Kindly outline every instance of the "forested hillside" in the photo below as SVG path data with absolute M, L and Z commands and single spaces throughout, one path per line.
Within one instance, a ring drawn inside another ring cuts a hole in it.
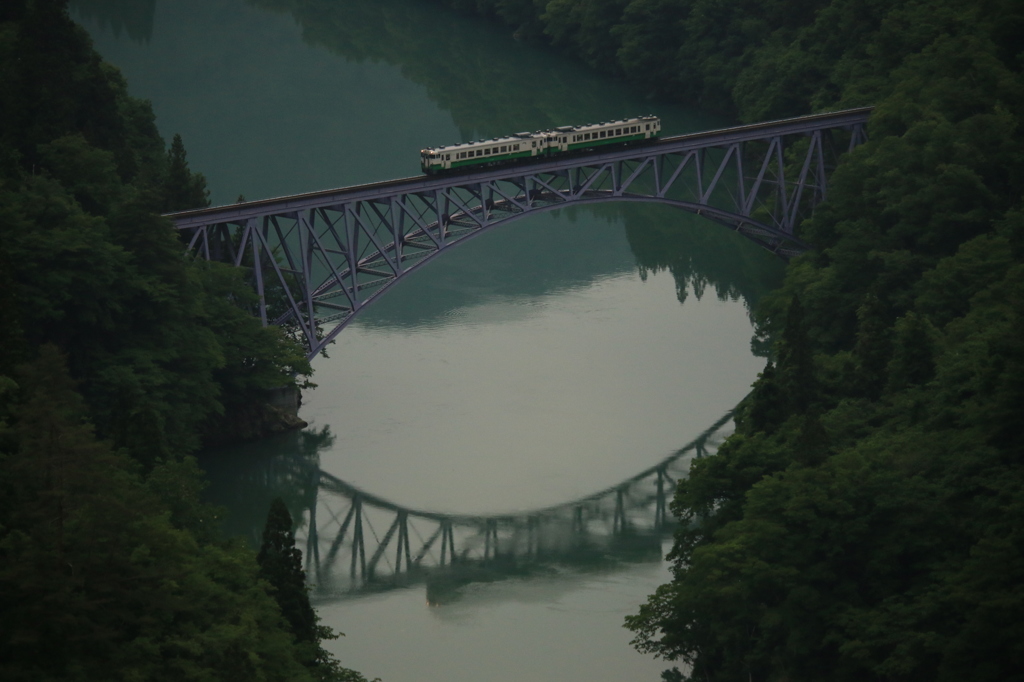
M 149 103 L 130 97 L 121 75 L 95 53 L 85 32 L 68 19 L 64 0 L 8 0 L 0 5 L 0 678 L 5 680 L 362 679 L 325 655 L 318 644 L 327 631 L 295 632 L 271 575 L 261 570 L 251 549 L 219 538 L 217 512 L 201 503 L 202 475 L 189 455 L 226 410 L 258 400 L 268 388 L 292 385 L 311 371 L 300 346 L 280 330 L 262 328 L 249 309 L 254 295 L 238 269 L 183 258 L 184 247 L 162 212 L 207 205 L 205 180 L 189 169 L 183 142 L 177 135 L 168 149 L 157 131 Z
M 716 680 L 964 680 L 1001 682 L 1024 679 L 1024 172 L 1023 4 L 1012 0 L 820 0 L 719 2 L 710 0 L 450 0 L 451 5 L 496 16 L 527 37 L 560 45 L 599 69 L 618 73 L 646 92 L 755 121 L 859 105 L 875 104 L 868 143 L 840 162 L 827 203 L 800 230 L 815 250 L 789 264 L 784 288 L 769 296 L 759 313 L 760 335 L 774 340 L 775 353 L 737 417 L 737 430 L 716 456 L 697 461 L 678 489 L 673 509 L 683 522 L 671 555 L 674 575 L 628 622 L 639 648 L 681 662 L 665 679 Z

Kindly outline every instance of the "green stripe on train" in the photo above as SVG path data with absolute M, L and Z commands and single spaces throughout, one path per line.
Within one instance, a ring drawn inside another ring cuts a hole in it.
M 502 161 L 533 156 L 532 149 L 519 152 L 477 157 L 451 162 L 451 169 L 462 168 L 470 166 L 482 165 L 497 161 Z M 645 134 L 641 133 L 632 135 L 599 139 L 567 144 L 569 151 L 619 143 L 638 141 L 646 139 Z M 428 170 L 444 170 L 443 166 L 439 164 L 430 166 Z M 550 154 L 557 154 L 558 150 L 553 150 Z

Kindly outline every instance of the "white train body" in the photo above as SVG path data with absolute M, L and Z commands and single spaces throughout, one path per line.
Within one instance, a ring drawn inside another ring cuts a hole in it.
M 421 150 L 421 169 L 428 174 L 456 169 L 512 163 L 522 159 L 538 156 L 549 156 L 579 150 L 590 150 L 601 146 L 630 144 L 657 137 L 661 129 L 660 118 L 653 116 L 640 117 L 580 126 L 566 126 L 543 131 L 517 133 L 511 136 Z

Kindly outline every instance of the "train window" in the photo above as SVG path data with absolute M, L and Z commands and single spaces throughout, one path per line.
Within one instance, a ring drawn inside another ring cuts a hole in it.
M 650 124 L 646 124 L 646 130 L 649 131 L 650 129 Z
M 507 152 L 508 149 L 507 146 L 502 146 L 500 151 L 503 153 Z
M 445 160 L 449 160 L 451 159 L 451 155 L 450 154 L 446 154 L 445 156 Z
M 584 140 L 590 140 L 591 133 L 588 133 L 584 135 Z
M 606 131 L 600 131 L 600 136 L 601 138 L 605 138 L 606 136 Z

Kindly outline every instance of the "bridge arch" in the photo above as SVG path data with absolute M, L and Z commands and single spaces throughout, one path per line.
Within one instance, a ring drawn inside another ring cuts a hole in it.
M 366 305 L 400 279 L 458 243 L 494 227 L 531 215 L 567 206 L 623 201 L 665 204 L 703 216 L 735 230 L 785 259 L 806 249 L 794 230 L 827 195 L 827 181 L 840 153 L 863 142 L 870 107 L 663 139 L 639 146 L 552 157 L 521 164 L 484 169 L 468 174 L 419 177 L 169 215 L 188 240 L 188 249 L 201 258 L 226 261 L 250 269 L 259 300 L 259 314 L 264 324 L 294 325 L 305 339 L 309 359 L 315 357 Z

